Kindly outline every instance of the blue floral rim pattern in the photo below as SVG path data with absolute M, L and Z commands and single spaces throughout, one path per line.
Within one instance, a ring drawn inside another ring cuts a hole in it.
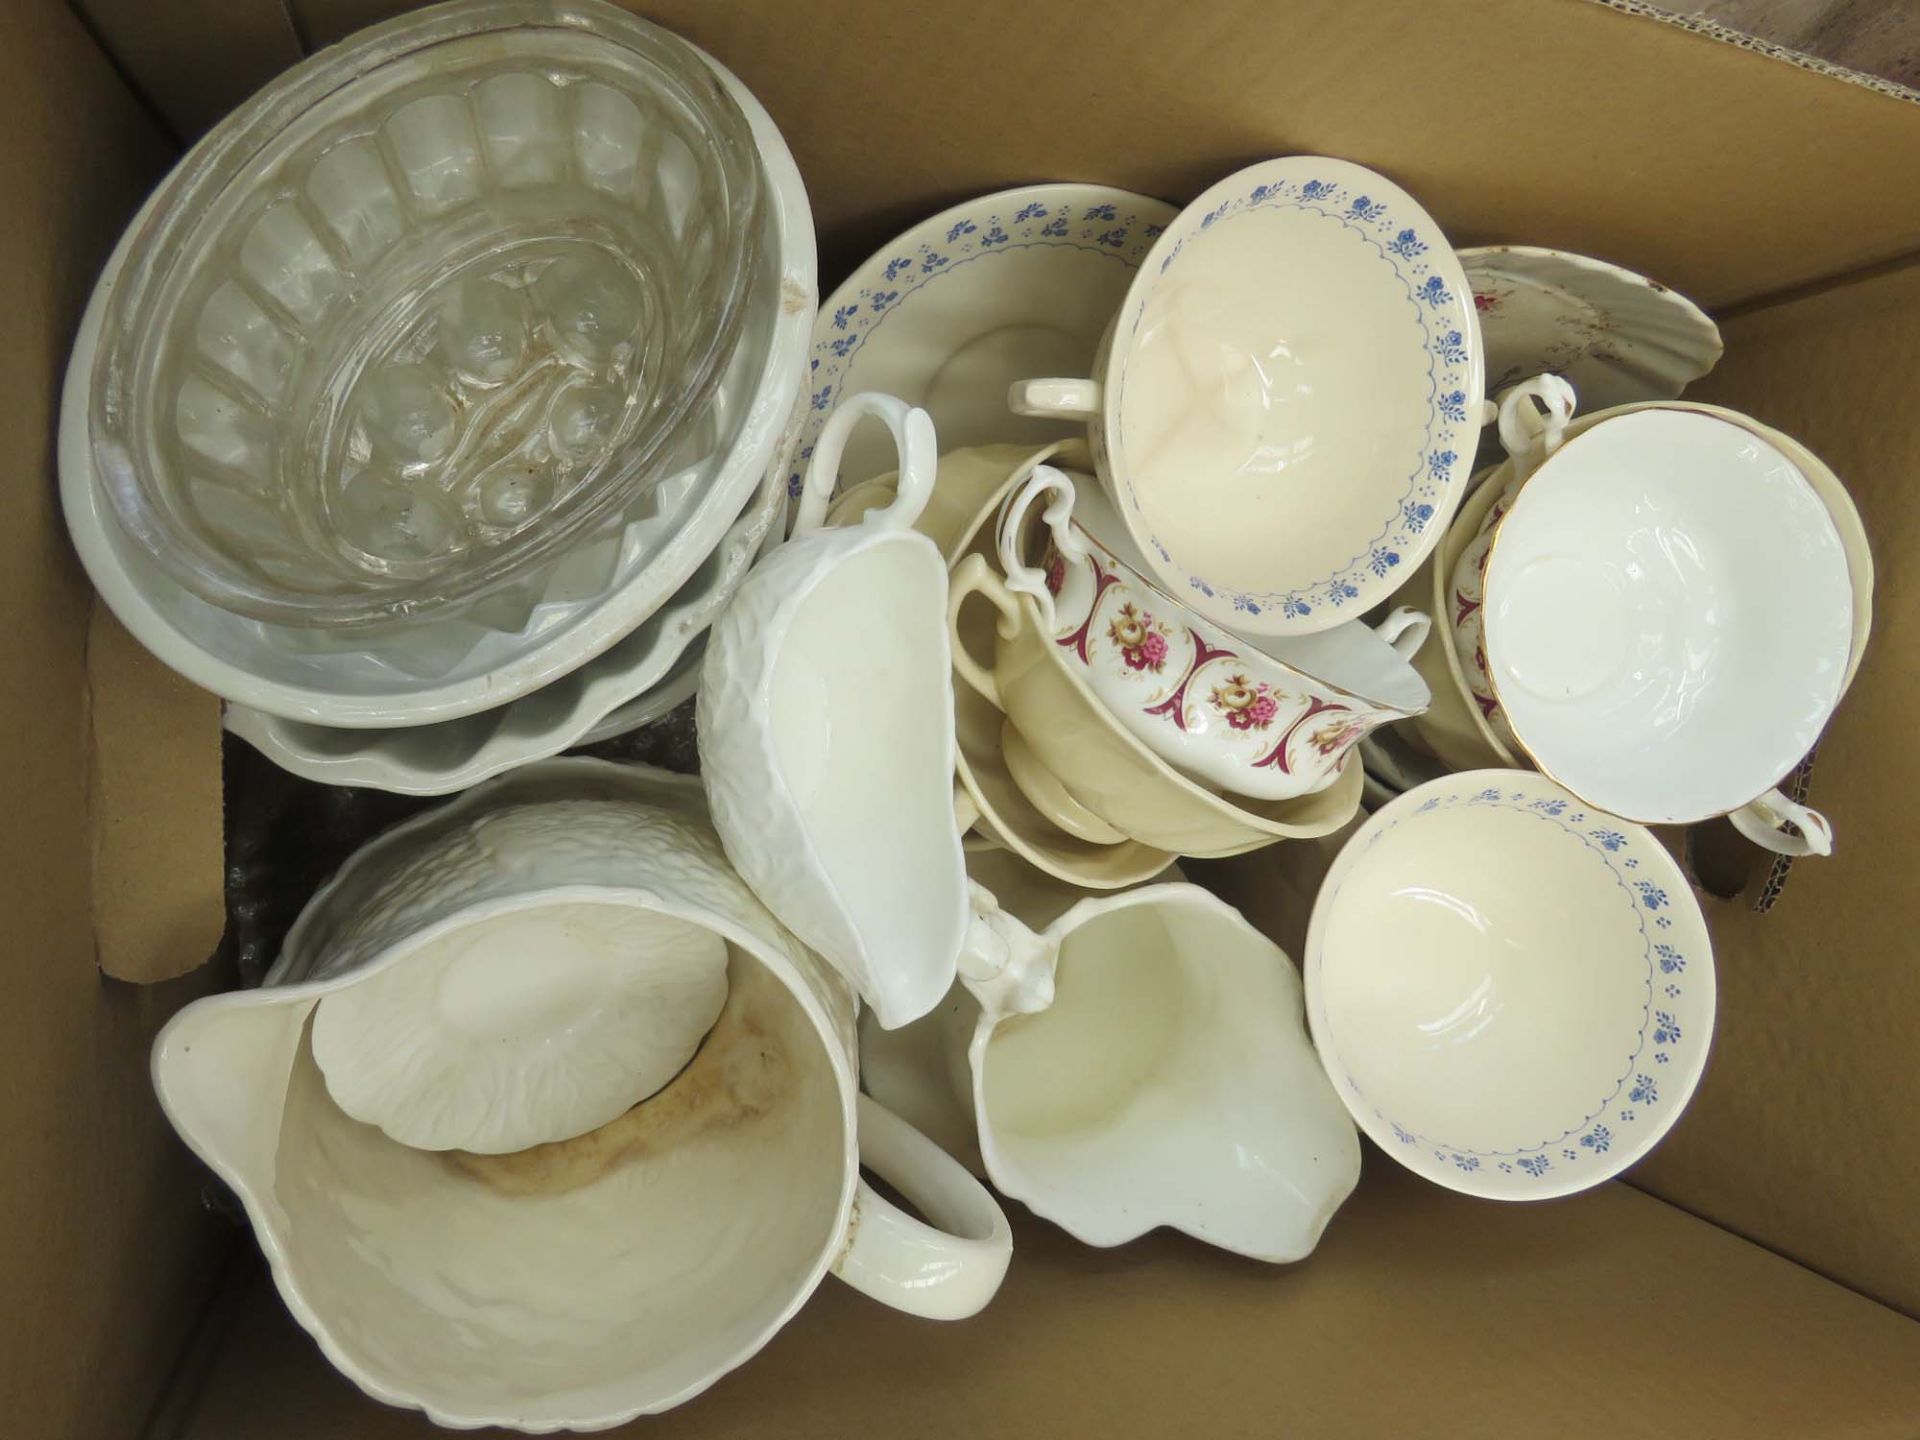
M 1033 197 L 997 211 L 949 212 L 946 226 L 921 239 L 928 227 L 919 225 L 894 241 L 884 265 L 877 258 L 864 264 L 854 278 L 873 273 L 873 280 L 841 287 L 821 310 L 809 359 L 808 409 L 789 481 L 789 494 L 798 496 L 804 471 L 825 418 L 847 387 L 846 377 L 866 340 L 913 296 L 961 267 L 1010 250 L 1039 247 L 1061 247 L 1101 254 L 1135 271 L 1165 227 L 1116 202 L 1042 200 L 1035 190 L 1015 193 Z
M 1420 446 L 1406 457 L 1406 479 L 1375 535 L 1332 573 L 1279 591 L 1244 591 L 1195 573 L 1154 534 L 1145 543 L 1195 591 L 1249 617 L 1276 612 L 1287 621 L 1303 621 L 1327 609 L 1344 613 L 1326 620 L 1329 626 L 1398 586 L 1449 522 L 1475 452 L 1482 386 L 1471 293 L 1436 270 L 1437 257 L 1451 263 L 1454 253 L 1425 214 L 1409 215 L 1411 201 L 1383 181 L 1367 190 L 1326 178 L 1266 180 L 1202 213 L 1194 234 L 1184 235 L 1159 259 L 1159 274 L 1175 266 L 1193 236 L 1254 210 L 1293 209 L 1328 218 L 1384 258 L 1404 285 L 1423 337 L 1428 364 L 1428 417 Z M 1130 296 L 1123 324 L 1129 332 L 1140 320 L 1147 296 Z M 1124 412 L 1117 387 L 1111 413 Z M 1122 480 L 1137 511 L 1130 478 Z M 1108 378 L 1125 387 L 1125 374 Z
M 1652 870 L 1643 865 L 1649 848 L 1667 859 L 1657 840 L 1632 825 L 1590 808 L 1555 788 L 1543 795 L 1541 782 L 1488 784 L 1486 774 L 1449 793 L 1446 781 L 1431 782 L 1419 804 L 1383 814 L 1354 844 L 1361 856 L 1406 821 L 1437 810 L 1474 807 L 1512 811 L 1575 837 L 1608 870 L 1634 915 L 1643 944 L 1645 1003 L 1637 1035 L 1610 1090 L 1561 1130 L 1527 1145 L 1498 1151 L 1461 1145 L 1403 1124 L 1375 1105 L 1323 1045 L 1322 1056 L 1339 1089 L 1349 1092 L 1380 1124 L 1367 1127 L 1381 1146 L 1418 1170 L 1430 1164 L 1454 1171 L 1458 1189 L 1549 1186 L 1555 1194 L 1617 1173 L 1621 1153 L 1639 1154 L 1662 1137 L 1689 1100 L 1710 1040 L 1715 1002 L 1713 963 L 1703 925 L 1685 927 L 1699 935 L 1684 940 L 1674 929 L 1675 905 L 1690 905 L 1691 894 L 1670 894 L 1670 862 Z M 1310 987 L 1315 1029 L 1325 1034 L 1316 987 Z M 1579 1171 L 1602 1171 L 1582 1183 Z M 1320 903 L 1339 890 L 1337 880 Z

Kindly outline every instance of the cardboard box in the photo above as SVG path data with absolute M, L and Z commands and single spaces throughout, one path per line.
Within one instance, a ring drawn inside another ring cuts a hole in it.
M 1171 1236 L 1097 1253 L 1022 1215 L 1008 1288 L 984 1316 L 954 1327 L 911 1321 L 830 1284 L 764 1354 L 687 1408 L 627 1432 L 667 1436 L 963 1435 L 1920 1436 L 1920 986 L 1910 810 L 1920 779 L 1916 744 L 1920 427 L 1920 104 L 1589 0 L 1118 0 L 984 0 L 944 7 L 872 0 L 648 0 L 638 7 L 716 53 L 759 93 L 792 142 L 816 203 L 828 279 L 897 227 L 964 194 L 1031 179 L 1098 179 L 1180 199 L 1237 165 L 1271 153 L 1328 152 L 1381 168 L 1423 199 L 1459 244 L 1509 240 L 1574 247 L 1667 279 L 1720 313 L 1728 356 L 1697 396 L 1742 409 L 1806 441 L 1850 484 L 1875 541 L 1879 583 L 1875 643 L 1811 771 L 1811 797 L 1838 826 L 1839 854 L 1708 902 L 1719 955 L 1721 1019 L 1715 1055 L 1690 1115 L 1629 1181 L 1540 1207 L 1481 1204 L 1420 1184 L 1377 1156 L 1315 1257 L 1297 1267 L 1261 1268 Z M 202 1179 L 159 1115 L 145 1080 L 147 1042 L 166 1014 L 227 977 L 210 965 L 223 915 L 217 708 L 145 657 L 94 604 L 58 520 L 50 442 L 65 351 L 97 264 L 175 148 L 300 52 L 401 7 L 392 0 L 10 1 L 0 18 L 0 437 L 10 500 L 0 574 L 0 739 L 9 784 L 0 844 L 10 1015 L 0 1056 L 8 1160 L 0 1187 L 0 1433 L 25 1437 L 399 1437 L 428 1433 L 419 1416 L 382 1410 L 334 1375 L 281 1309 L 241 1232 L 203 1206 Z M 1298 895 L 1276 887 L 1277 925 L 1298 923 Z

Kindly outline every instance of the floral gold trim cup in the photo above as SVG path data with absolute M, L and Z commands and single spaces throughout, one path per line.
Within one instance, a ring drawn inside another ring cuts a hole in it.
M 1008 502 L 999 531 L 999 551 L 1009 590 L 1033 598 L 1058 651 L 1128 731 L 1165 760 L 1193 778 L 1237 794 L 1268 800 L 1290 799 L 1331 785 L 1354 744 L 1380 725 L 1415 715 L 1428 704 L 1429 690 L 1409 662 L 1431 629 L 1427 615 L 1412 609 L 1394 610 L 1374 629 L 1355 621 L 1321 634 L 1289 640 L 1247 638 L 1212 624 L 1153 585 L 1103 494 L 1092 480 L 1041 465 Z M 1044 497 L 1044 543 L 1028 544 L 1029 514 Z M 1042 557 L 1038 567 L 1024 562 L 1037 549 Z
M 1066 660 L 1046 632 L 1034 599 L 1013 594 L 983 556 L 973 553 L 952 571 L 949 605 L 955 671 L 975 697 L 1010 718 L 1038 762 L 1087 811 L 1148 847 L 1174 855 L 1205 857 L 1238 854 L 1285 839 L 1314 837 L 1336 831 L 1357 812 L 1362 784 L 1360 765 L 1348 757 L 1331 786 L 1290 800 L 1268 801 L 1225 796 L 1180 773 L 1126 730 Z M 987 599 L 999 613 L 991 662 L 981 660 L 968 645 L 978 634 L 964 608 L 975 597 Z M 1045 813 L 1044 796 L 1032 808 Z

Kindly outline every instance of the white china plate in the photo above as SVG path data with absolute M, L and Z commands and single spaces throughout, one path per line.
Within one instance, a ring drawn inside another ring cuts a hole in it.
M 784 457 L 777 457 L 752 502 L 683 588 L 645 623 L 585 665 L 541 689 L 492 710 L 435 724 L 379 730 L 343 729 L 289 720 L 236 704 L 225 706 L 224 726 L 290 773 L 324 784 L 367 787 L 413 795 L 448 794 L 522 764 L 627 732 L 669 711 L 695 691 L 706 630 L 760 554 L 779 537 L 786 498 Z
M 707 636 L 702 632 L 686 648 L 667 673 L 653 688 L 611 712 L 576 744 L 589 746 L 630 733 L 661 719 L 697 695 Z
M 1207 618 L 1243 633 L 1298 636 L 1330 628 L 1391 595 L 1438 543 L 1465 489 L 1482 422 L 1483 377 L 1470 291 L 1449 241 L 1413 197 L 1376 172 L 1333 158 L 1298 156 L 1251 165 L 1200 194 L 1155 242 L 1120 311 L 1107 359 L 1099 429 L 1108 458 L 1102 466 L 1126 523 L 1161 580 Z
M 1622 1171 L 1657 1144 L 1683 1112 L 1702 1075 L 1714 1027 L 1718 992 L 1706 922 L 1679 866 L 1650 831 L 1591 808 L 1546 777 L 1525 771 L 1483 770 L 1442 777 L 1390 802 L 1354 833 L 1327 874 L 1310 921 L 1304 968 L 1308 1020 L 1325 1069 L 1356 1123 L 1395 1161 L 1447 1188 L 1502 1201 L 1545 1199 L 1584 1190 Z
M 89 576 L 113 613 L 144 646 L 186 678 L 223 698 L 296 721 L 343 728 L 385 728 L 433 723 L 475 714 L 538 690 L 604 652 L 658 610 L 703 564 L 763 478 L 764 468 L 789 450 L 815 288 L 815 251 L 811 213 L 796 165 L 763 106 L 723 68 L 714 67 L 748 118 L 761 148 L 768 184 L 768 235 L 777 238 L 768 277 L 771 313 L 750 317 L 731 397 L 739 433 L 723 464 L 670 477 L 647 494 L 620 540 L 614 566 L 588 566 L 585 551 L 561 565 L 548 597 L 514 635 L 466 621 L 446 624 L 429 633 L 408 632 L 404 655 L 333 643 L 317 632 L 261 624 L 215 608 L 167 581 L 117 533 L 95 480 L 86 431 L 93 348 L 126 241 L 105 269 L 82 324 L 63 392 L 59 453 L 62 499 L 69 528 Z
M 1823 501 L 1792 461 L 1755 432 L 1712 416 L 1655 408 L 1612 418 L 1567 442 L 1531 476 L 1496 532 L 1484 580 L 1484 638 L 1489 682 L 1514 734 L 1539 766 L 1587 802 L 1643 823 L 1688 823 L 1741 808 L 1786 775 L 1815 743 L 1842 691 L 1853 637 L 1853 596 L 1844 544 Z
M 883 391 L 930 412 L 942 451 L 990 443 L 1042 444 L 1079 433 L 1079 424 L 1014 416 L 1006 408 L 1009 385 L 1037 374 L 1085 374 L 1143 256 L 1177 211 L 1162 201 L 1105 186 L 1063 183 L 1026 186 L 969 200 L 908 229 L 866 260 L 821 306 L 812 337 L 809 406 L 789 485 L 794 494 L 825 417 L 841 396 L 865 390 Z M 845 488 L 895 467 L 885 436 L 863 427 L 850 438 L 840 470 Z
M 1459 257 L 1472 289 L 1483 341 L 1489 397 L 1525 378 L 1545 372 L 1557 373 L 1574 385 L 1583 414 L 1635 402 L 1672 399 L 1715 366 L 1724 347 L 1716 324 L 1691 300 L 1641 275 L 1585 256 L 1538 247 L 1492 246 L 1460 250 Z

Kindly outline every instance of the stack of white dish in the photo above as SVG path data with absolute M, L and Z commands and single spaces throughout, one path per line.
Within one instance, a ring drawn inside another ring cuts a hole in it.
M 678 664 L 780 525 L 816 291 L 812 221 L 797 170 L 770 118 L 730 74 L 665 32 L 590 0 L 529 18 L 512 3 L 470 5 L 399 19 L 297 67 L 197 146 L 130 228 L 97 287 L 69 372 L 60 435 L 63 500 L 82 560 L 114 612 L 156 655 L 229 701 L 229 726 L 283 765 L 316 778 L 433 794 L 580 742 L 688 671 Z M 136 360 L 176 388 L 132 406 L 124 374 Z

